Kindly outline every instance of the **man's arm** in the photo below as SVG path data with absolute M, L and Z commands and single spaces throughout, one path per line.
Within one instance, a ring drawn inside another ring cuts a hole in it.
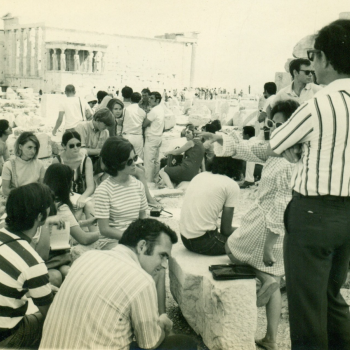
M 145 128 L 151 125 L 151 121 L 146 117 L 143 122 L 142 126 L 144 127 L 142 128 Z
M 63 119 L 63 117 L 65 113 L 64 111 L 60 111 L 58 117 L 57 122 L 56 120 L 56 124 L 52 132 L 53 135 L 55 136 L 59 127 L 61 126 Z
M 235 229 L 236 228 L 232 227 L 232 222 L 234 211 L 234 207 L 224 207 L 222 213 L 221 219 L 221 223 L 220 232 L 225 236 L 230 236 Z

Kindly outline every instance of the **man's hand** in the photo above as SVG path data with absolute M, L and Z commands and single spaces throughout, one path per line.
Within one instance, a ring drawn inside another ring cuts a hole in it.
M 201 132 L 197 135 L 210 143 L 219 142 L 221 141 L 222 143 L 222 135 L 210 133 L 211 132 Z
M 271 267 L 276 261 L 276 260 L 273 254 L 273 247 L 272 247 L 265 245 L 264 249 L 263 260 L 265 266 L 267 267 Z
M 82 196 L 81 195 L 77 201 L 75 208 L 78 209 L 80 209 L 84 208 L 84 207 L 86 203 L 86 201 L 84 197 Z
M 57 131 L 58 130 L 54 128 L 52 131 L 52 135 L 55 136 L 56 136 Z
M 164 331 L 167 336 L 170 332 L 171 332 L 173 327 L 173 323 L 165 313 L 160 315 L 158 321 L 160 326 Z
M 282 156 L 291 163 L 297 163 L 301 157 L 302 148 L 300 144 L 297 144 L 292 147 L 288 149 L 282 153 Z
M 57 225 L 57 228 L 60 229 L 64 229 L 65 227 L 65 222 L 60 218 L 56 215 L 55 216 L 51 216 L 47 218 L 45 223 L 48 225 Z
M 267 117 L 267 116 L 266 112 L 260 112 L 259 116 L 258 117 L 258 121 L 259 123 L 264 122 Z

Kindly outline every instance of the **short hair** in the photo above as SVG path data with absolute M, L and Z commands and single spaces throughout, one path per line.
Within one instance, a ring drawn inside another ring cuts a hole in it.
M 7 216 L 5 220 L 7 229 L 13 233 L 28 230 L 32 228 L 39 214 L 41 214 L 44 221 L 47 217 L 47 208 L 52 207 L 53 196 L 51 191 L 48 186 L 38 183 L 31 183 L 11 190 L 6 205 L 6 210 Z
M 60 202 L 60 204 L 66 204 L 71 210 L 73 213 L 73 206 L 70 200 L 71 189 L 73 180 L 74 172 L 70 167 L 64 164 L 59 163 L 55 163 L 50 165 L 47 169 L 45 173 L 44 179 L 44 183 L 50 188 L 54 196 L 56 201 Z
M 295 69 L 298 73 L 300 70 L 301 65 L 311 66 L 311 62 L 307 59 L 303 58 L 298 58 L 293 60 L 292 60 L 289 65 L 289 70 L 292 77 L 294 80 L 294 71 Z
M 300 105 L 297 101 L 293 100 L 289 99 L 291 100 L 286 100 L 278 101 L 274 106 L 271 111 L 271 119 L 273 118 L 276 113 L 282 113 L 287 121 L 293 113 L 297 110 Z
M 5 132 L 9 127 L 9 121 L 5 119 L 1 119 L 0 122 L 0 137 L 3 136 L 3 135 Z
M 127 98 L 127 99 L 131 98 L 132 92 L 133 94 L 133 89 L 131 87 L 127 86 L 126 86 L 121 90 L 123 98 Z
M 271 95 L 272 95 L 276 94 L 277 90 L 277 87 L 275 83 L 273 82 L 268 82 L 264 84 L 264 91 L 265 91 Z
M 161 102 L 162 98 L 161 94 L 158 92 L 154 91 L 152 92 L 148 95 L 153 96 L 154 96 L 156 101 L 159 100 L 159 104 Z
M 203 130 L 207 132 L 214 133 L 222 128 L 220 120 L 213 120 L 215 121 L 211 121 L 204 126 L 203 129 Z
M 327 59 L 337 73 L 350 75 L 350 61 L 349 57 L 350 47 L 350 20 L 346 19 L 339 19 L 322 28 L 318 33 L 316 37 L 314 47 L 315 49 L 323 51 Z
M 106 107 L 112 112 L 114 108 L 115 104 L 119 104 L 122 108 L 122 109 L 124 108 L 124 104 L 121 100 L 114 98 L 113 98 L 108 102 Z
M 138 103 L 141 99 L 141 94 L 137 92 L 133 92 L 133 94 L 131 96 L 131 101 L 134 103 Z
M 104 97 L 108 95 L 109 94 L 105 91 L 101 91 L 101 90 L 97 92 L 97 96 L 98 104 L 100 104 L 104 98 Z
M 76 92 L 74 85 L 70 84 L 66 86 L 65 89 L 65 93 L 68 94 L 72 94 Z
M 130 154 L 134 149 L 133 145 L 126 139 L 120 136 L 115 136 L 107 139 L 103 145 L 100 154 L 100 156 L 105 167 L 105 172 L 112 176 L 117 176 L 119 171 L 124 169 L 127 163 L 125 163 L 128 159 Z
M 207 164 L 208 171 L 210 171 L 214 174 L 226 175 L 230 178 L 232 178 L 238 182 L 241 178 L 243 167 L 243 160 L 237 159 L 235 159 L 231 157 L 222 157 L 214 156 L 212 160 Z
M 159 236 L 163 233 L 169 236 L 172 243 L 173 244 L 177 243 L 178 239 L 176 234 L 170 227 L 159 221 L 154 219 L 146 218 L 148 219 L 138 219 L 131 223 L 127 229 L 124 232 L 118 243 L 132 248 L 136 247 L 139 241 L 144 240 L 147 242 L 147 249 L 145 254 L 152 255 L 154 248 L 156 244 L 159 240 Z
M 68 142 L 68 141 L 74 138 L 79 140 L 80 141 L 81 141 L 81 137 L 79 133 L 76 131 L 67 131 L 63 134 L 62 139 L 62 145 L 66 146 Z
M 252 126 L 244 126 L 243 129 L 243 133 L 249 135 L 249 137 L 254 137 L 255 135 L 255 128 Z
M 33 158 L 35 159 L 37 156 L 39 152 L 40 147 L 40 143 L 37 137 L 31 132 L 23 132 L 18 138 L 15 143 L 14 148 L 16 156 L 21 156 L 22 152 L 19 147 L 20 145 L 24 146 L 27 142 L 31 141 L 35 144 L 36 148 L 36 152 Z
M 149 88 L 146 88 L 142 89 L 141 93 L 147 93 L 149 96 L 151 93 L 151 92 Z
M 114 118 L 111 111 L 107 108 L 102 108 L 98 110 L 97 110 L 93 117 L 93 120 L 97 122 L 101 122 L 105 124 L 108 128 L 109 127 L 114 125 L 113 120 L 114 122 Z

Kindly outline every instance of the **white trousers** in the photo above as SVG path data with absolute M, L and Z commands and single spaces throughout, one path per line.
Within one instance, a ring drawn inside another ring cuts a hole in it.
M 255 163 L 251 162 L 246 162 L 245 179 L 245 181 L 250 182 L 254 182 L 254 177 Z
M 162 142 L 162 136 L 146 136 L 144 148 L 144 161 L 145 171 L 146 177 L 148 182 L 153 182 L 156 176 L 159 172 L 160 165 L 159 160 L 159 152 Z
M 135 150 L 135 154 L 136 154 L 142 159 L 144 159 L 144 152 L 143 137 L 142 135 L 128 134 L 126 133 L 125 135 L 124 132 L 122 136 L 130 141 L 130 142 L 133 146 Z

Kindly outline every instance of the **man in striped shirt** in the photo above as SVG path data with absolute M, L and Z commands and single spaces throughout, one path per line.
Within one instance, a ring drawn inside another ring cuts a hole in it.
M 39 346 L 44 319 L 52 301 L 53 297 L 49 281 L 48 271 L 44 262 L 32 247 L 31 242 L 39 227 L 45 223 L 52 200 L 51 192 L 47 186 L 37 183 L 33 183 L 18 188 L 11 191 L 6 205 L 6 228 L 0 228 L 0 348 L 34 348 Z M 38 307 L 40 312 L 26 316 L 28 305 L 28 297 L 32 298 L 34 304 Z M 49 221 L 55 223 L 55 218 Z
M 159 315 L 158 311 L 156 286 L 153 278 L 163 269 L 167 268 L 167 260 L 171 254 L 172 244 L 177 242 L 176 233 L 159 221 L 152 219 L 138 219 L 131 224 L 124 233 L 116 248 L 106 251 L 91 251 L 86 253 L 74 263 L 66 279 L 55 298 L 44 325 L 43 338 L 40 347 L 44 349 L 116 349 L 120 350 L 135 349 L 196 349 L 196 345 L 191 338 L 184 336 L 167 336 L 172 327 L 172 323 L 165 313 Z M 136 337 L 137 344 L 133 341 Z
M 340 293 L 340 289 L 346 278 L 350 259 L 350 108 L 350 20 L 338 20 L 320 30 L 316 37 L 314 49 L 308 51 L 308 58 L 314 62 L 314 67 L 318 82 L 327 86 L 299 108 L 290 119 L 272 134 L 270 145 L 273 152 L 284 155 L 288 159 L 297 161 L 292 179 L 293 198 L 286 209 L 285 216 L 286 232 L 284 253 L 292 349 L 350 349 L 350 317 L 349 308 Z M 302 148 L 299 161 L 297 156 L 298 148 Z

